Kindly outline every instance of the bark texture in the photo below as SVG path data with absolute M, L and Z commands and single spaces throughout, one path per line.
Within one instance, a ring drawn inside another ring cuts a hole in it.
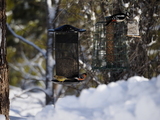
M 7 55 L 6 48 L 6 19 L 5 10 L 6 4 L 5 0 L 0 0 L 0 114 L 2 114 L 6 116 L 6 120 L 9 120 L 9 89 L 8 72 L 8 66 L 6 58 L 6 53 Z

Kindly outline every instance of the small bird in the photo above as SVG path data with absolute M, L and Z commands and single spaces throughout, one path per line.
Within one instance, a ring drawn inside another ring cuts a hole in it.
M 54 78 L 59 81 L 62 82 L 64 82 L 66 80 L 71 80 L 69 78 L 62 76 L 55 75 Z
M 129 17 L 129 13 L 127 11 L 126 15 L 125 13 L 120 13 L 112 15 L 112 16 L 107 17 L 105 18 L 110 20 L 106 23 L 106 26 L 112 22 L 121 22 L 125 20 L 125 19 Z
M 78 79 L 77 77 L 76 79 L 82 81 L 80 80 L 85 80 L 87 76 L 87 75 L 88 74 L 84 73 L 80 75 Z

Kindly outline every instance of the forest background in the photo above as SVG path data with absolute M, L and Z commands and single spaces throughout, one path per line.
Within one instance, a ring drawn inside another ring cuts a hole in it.
M 94 29 L 96 22 L 101 21 L 105 21 L 105 17 L 116 13 L 123 12 L 123 13 L 130 12 L 130 20 L 135 20 L 138 22 L 139 32 L 140 37 L 127 37 L 127 51 L 129 65 L 129 69 L 122 71 L 114 73 L 114 81 L 122 79 L 126 79 L 130 77 L 135 75 L 144 76 L 150 78 L 159 74 L 160 74 L 160 17 L 160 4 L 159 0 L 93 0 L 34 0 L 7 0 L 7 8 L 6 12 L 7 16 L 7 22 L 8 24 L 16 34 L 22 37 L 38 46 L 42 51 L 47 52 L 47 42 L 49 38 L 48 29 L 51 28 L 56 28 L 65 24 L 71 25 L 81 29 L 86 29 L 86 32 L 80 36 L 80 47 L 81 45 L 80 59 L 82 62 L 80 65 L 80 72 L 87 72 L 88 74 L 87 82 L 84 84 L 76 87 L 76 91 L 80 91 L 85 88 L 92 87 L 96 87 L 100 83 L 107 83 L 105 77 L 108 73 L 105 71 L 93 70 L 91 65 L 92 63 L 92 56 L 94 36 Z M 7 32 L 7 57 L 9 65 L 9 71 L 10 85 L 21 87 L 23 89 L 34 86 L 39 86 L 45 89 L 46 85 L 45 83 L 47 67 L 46 58 L 36 49 L 32 46 L 24 42 L 20 39 L 14 36 L 9 29 Z M 75 85 L 71 91 L 71 88 L 65 88 L 65 94 L 75 94 Z M 53 13 L 52 18 L 51 22 L 49 18 L 51 12 Z M 48 5 L 52 5 L 52 9 L 48 9 L 50 6 Z

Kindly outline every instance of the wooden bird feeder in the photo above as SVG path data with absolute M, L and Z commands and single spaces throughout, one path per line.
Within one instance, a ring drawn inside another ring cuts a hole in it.
M 128 66 L 127 54 L 126 45 L 126 37 L 127 27 L 124 22 L 111 22 L 110 24 L 106 25 L 107 21 L 107 17 L 106 16 L 106 21 L 98 22 L 96 23 L 95 27 L 94 44 L 93 57 L 93 61 L 92 63 L 93 69 L 115 69 L 113 70 L 122 69 L 126 69 Z
M 72 82 L 77 81 L 71 78 L 73 78 L 78 77 L 79 73 L 79 42 L 78 37 L 79 39 L 79 33 L 86 31 L 83 29 L 79 29 L 74 27 L 70 25 L 64 25 L 55 29 L 50 29 L 49 32 L 54 32 L 54 42 L 55 54 L 54 52 L 56 64 L 55 67 L 55 74 L 60 76 L 64 76 L 71 79 L 65 81 L 66 82 Z

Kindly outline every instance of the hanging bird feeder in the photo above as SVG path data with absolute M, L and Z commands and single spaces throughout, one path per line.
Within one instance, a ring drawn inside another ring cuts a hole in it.
M 79 75 L 79 42 L 78 37 L 79 39 L 79 33 L 86 31 L 83 29 L 79 29 L 74 27 L 70 25 L 64 25 L 55 29 L 49 29 L 49 32 L 54 32 L 54 46 L 55 50 L 54 54 L 56 63 L 55 68 L 55 73 L 56 75 L 61 77 L 60 79 L 57 77 L 52 81 L 56 82 L 62 81 L 65 82 L 78 82 L 80 81 L 74 78 L 77 78 Z M 62 76 L 66 78 L 64 80 L 62 77 Z
M 128 66 L 127 54 L 126 45 L 126 35 L 127 29 L 124 21 L 118 22 L 116 22 L 116 20 L 111 19 L 110 15 L 109 17 L 106 17 L 106 21 L 104 21 L 96 23 L 95 27 L 94 44 L 93 57 L 93 61 L 92 63 L 93 69 L 110 69 L 114 70 L 121 69 L 126 69 Z
M 136 37 L 141 38 L 141 36 L 139 36 L 139 24 L 137 20 L 131 19 L 133 20 L 129 20 L 127 26 L 127 36 L 130 37 Z

